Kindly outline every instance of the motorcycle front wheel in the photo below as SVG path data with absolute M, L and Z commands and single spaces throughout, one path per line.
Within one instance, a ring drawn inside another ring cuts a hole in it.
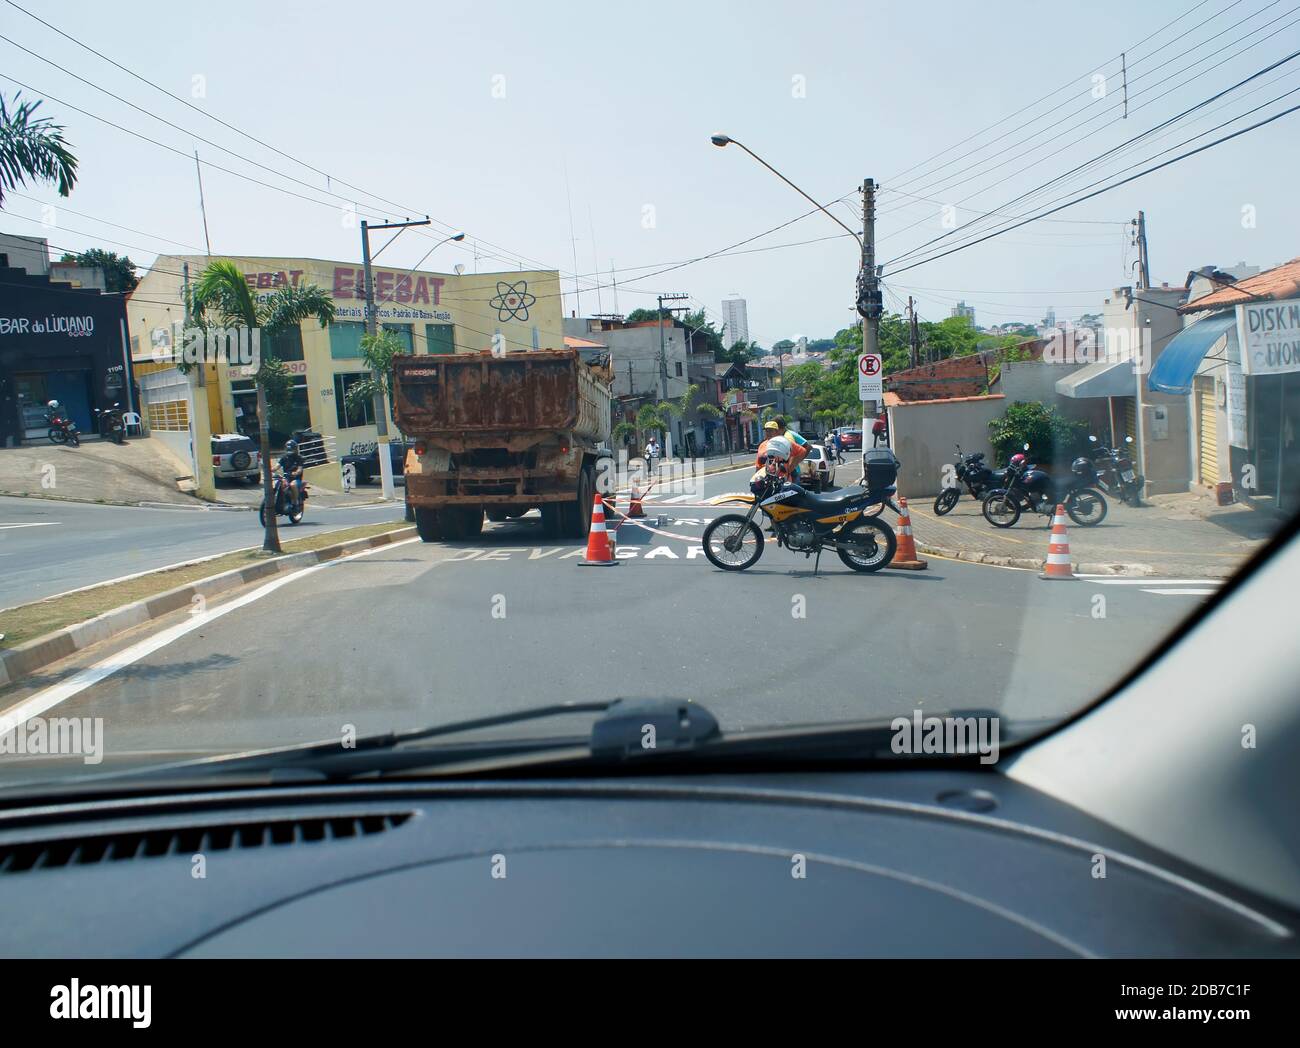
M 78 433 L 74 430 L 69 432 L 67 438 L 68 442 L 74 447 L 79 447 L 80 443 L 80 438 Z
M 897 546 L 896 535 L 888 525 L 878 519 L 862 517 L 845 526 L 837 535 L 837 553 L 842 562 L 854 571 L 863 572 L 875 572 L 888 565 L 894 557 Z
M 1103 495 L 1094 489 L 1085 488 L 1070 493 L 1065 503 L 1066 512 L 1075 523 L 1085 527 L 1096 526 L 1104 520 L 1108 511 L 1108 505 Z
M 1010 528 L 1018 522 L 1021 514 L 1021 510 L 1017 499 L 1006 491 L 994 490 L 983 500 L 982 511 L 985 518 L 992 526 L 999 528 Z
M 756 563 L 763 551 L 764 538 L 760 528 L 745 516 L 737 514 L 727 514 L 717 518 L 705 528 L 702 539 L 705 555 L 709 562 L 719 569 L 731 571 L 742 571 Z
M 941 516 L 950 512 L 959 502 L 961 491 L 957 488 L 946 488 L 936 497 L 933 509 L 936 515 Z

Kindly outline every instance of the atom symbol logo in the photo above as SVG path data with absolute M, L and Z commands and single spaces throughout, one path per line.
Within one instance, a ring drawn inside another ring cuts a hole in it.
M 535 303 L 536 297 L 527 291 L 527 281 L 521 281 L 517 284 L 501 281 L 497 281 L 497 295 L 489 301 L 490 308 L 497 308 L 499 321 L 504 322 L 512 320 L 527 321 L 529 317 L 529 307 Z

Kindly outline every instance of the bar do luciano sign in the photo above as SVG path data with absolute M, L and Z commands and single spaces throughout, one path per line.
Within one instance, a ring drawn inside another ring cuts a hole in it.
M 1238 342 L 1241 348 L 1241 369 L 1244 374 L 1253 376 L 1272 375 L 1300 371 L 1300 299 L 1281 301 L 1257 301 L 1236 306 Z

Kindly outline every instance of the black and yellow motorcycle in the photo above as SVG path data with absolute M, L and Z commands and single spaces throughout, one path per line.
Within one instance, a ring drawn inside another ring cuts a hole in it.
M 896 551 L 897 539 L 889 525 L 869 514 L 882 503 L 899 512 L 891 497 L 896 491 L 897 461 L 886 448 L 866 453 L 876 458 L 866 463 L 866 485 L 817 495 L 782 478 L 775 463 L 769 463 L 751 478 L 750 492 L 723 496 L 713 500 L 715 506 L 732 502 L 749 504 L 748 514 L 727 514 L 714 519 L 705 529 L 702 540 L 705 556 L 717 569 L 743 571 L 757 562 L 764 548 L 764 532 L 754 520 L 759 510 L 769 519 L 777 544 L 808 556 L 816 555 L 814 574 L 818 567 L 822 548 L 834 549 L 844 564 L 857 572 L 876 572 L 890 563 Z

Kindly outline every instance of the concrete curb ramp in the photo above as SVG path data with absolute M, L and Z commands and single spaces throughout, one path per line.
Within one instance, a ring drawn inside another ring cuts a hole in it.
M 1013 557 L 933 546 L 917 542 L 918 552 L 967 562 L 1040 571 L 1045 563 L 1045 558 Z M 1153 566 L 1140 563 L 1106 563 L 1074 562 L 1071 569 L 1077 574 L 1095 575 L 1138 576 L 1154 576 L 1158 574 Z
M 91 619 L 34 639 L 0 654 L 0 687 L 16 682 L 42 668 L 87 647 L 122 633 L 139 625 L 189 606 L 195 596 L 209 598 L 249 583 L 398 541 L 415 535 L 415 528 L 405 527 L 391 532 L 281 557 L 195 581 L 143 600 L 114 609 Z

